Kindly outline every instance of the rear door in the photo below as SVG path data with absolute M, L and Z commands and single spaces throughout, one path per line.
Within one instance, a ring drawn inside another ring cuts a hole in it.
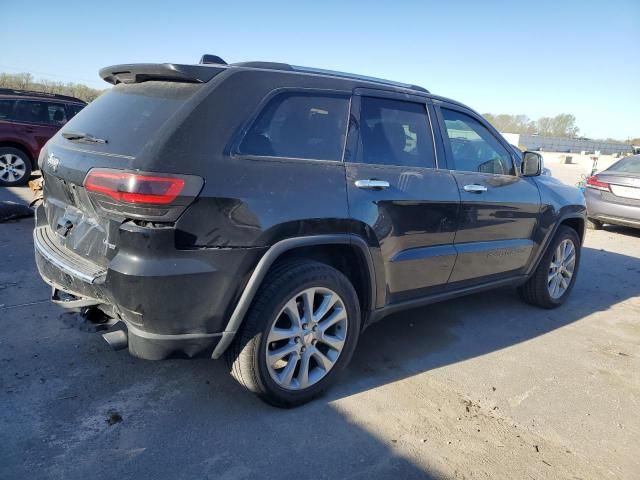
M 65 106 L 63 103 L 53 101 L 35 100 L 18 100 L 16 104 L 15 113 L 15 130 L 32 145 L 35 145 L 39 151 L 44 145 L 67 121 Z
M 536 184 L 533 179 L 520 176 L 510 148 L 506 142 L 490 128 L 480 116 L 462 107 L 436 101 L 436 109 L 448 163 L 456 180 L 461 200 L 459 219 L 455 242 L 458 258 L 450 279 L 451 283 L 465 281 L 484 282 L 491 277 L 509 276 L 518 273 L 527 263 L 534 244 L 533 239 L 540 209 L 540 195 Z
M 450 172 L 438 168 L 430 116 L 424 98 L 368 90 L 356 90 L 352 103 L 352 118 L 345 158 L 350 216 L 359 222 L 372 243 L 378 243 L 384 265 L 386 283 L 387 303 L 395 303 L 424 295 L 429 289 L 446 285 L 455 262 L 456 254 L 453 245 L 459 202 L 459 195 L 455 179 Z M 379 299 L 379 307 L 386 301 Z

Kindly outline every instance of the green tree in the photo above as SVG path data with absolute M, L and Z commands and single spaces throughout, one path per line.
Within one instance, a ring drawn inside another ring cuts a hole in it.
M 576 125 L 576 119 L 574 115 L 565 113 L 557 115 L 554 117 L 542 117 L 533 122 L 528 116 L 522 114 L 516 115 L 487 113 L 483 115 L 497 130 L 504 133 L 531 134 L 536 133 L 540 135 L 566 137 L 574 137 L 578 134 L 579 129 Z

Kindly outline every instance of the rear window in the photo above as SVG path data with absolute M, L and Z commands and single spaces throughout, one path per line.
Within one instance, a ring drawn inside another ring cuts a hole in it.
M 640 155 L 624 158 L 610 167 L 606 172 L 628 173 L 633 174 L 640 174 Z
M 344 146 L 349 105 L 349 99 L 341 96 L 294 93 L 279 94 L 271 100 L 260 114 L 245 136 L 239 148 L 241 154 L 261 156 L 326 160 L 341 160 Z
M 197 84 L 169 82 L 146 82 L 138 84 L 120 84 L 108 90 L 84 108 L 65 125 L 61 132 L 87 133 L 99 138 L 106 139 L 108 143 L 91 145 L 92 150 L 135 156 L 140 153 L 145 144 L 149 142 L 161 127 L 201 86 Z

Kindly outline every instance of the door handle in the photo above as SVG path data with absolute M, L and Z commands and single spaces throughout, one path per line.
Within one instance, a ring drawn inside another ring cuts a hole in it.
M 475 184 L 469 184 L 471 185 L 466 185 L 463 187 L 466 192 L 475 193 L 482 193 L 487 191 L 488 190 L 486 186 Z
M 390 187 L 390 183 L 386 181 L 382 180 L 367 179 L 355 180 L 355 185 L 357 188 L 368 189 L 382 189 Z

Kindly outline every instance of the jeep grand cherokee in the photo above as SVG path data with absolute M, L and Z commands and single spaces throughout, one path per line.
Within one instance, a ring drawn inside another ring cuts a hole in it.
M 241 384 L 276 406 L 291 406 L 303 403 L 322 393 L 348 363 L 363 329 L 390 313 L 491 288 L 516 285 L 524 301 L 549 309 L 563 304 L 576 280 L 585 225 L 585 202 L 580 191 L 541 174 L 541 156 L 529 151 L 518 157 L 498 132 L 474 111 L 456 101 L 437 96 L 420 87 L 342 73 L 264 62 L 226 64 L 216 56 L 212 62 L 198 65 L 164 64 L 119 65 L 101 69 L 101 77 L 114 86 L 61 128 L 39 156 L 44 178 L 44 203 L 38 208 L 34 238 L 39 273 L 53 288 L 53 299 L 63 306 L 101 312 L 118 323 L 104 338 L 140 358 L 159 359 L 172 355 L 226 357 L 232 374 Z

